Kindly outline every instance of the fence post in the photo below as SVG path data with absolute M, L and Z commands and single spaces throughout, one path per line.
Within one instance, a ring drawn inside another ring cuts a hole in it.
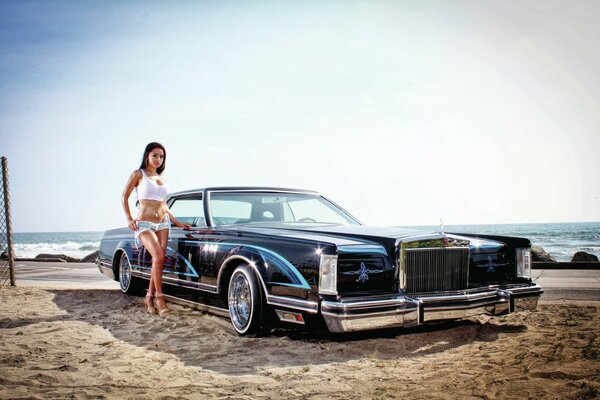
M 9 192 L 7 158 L 1 156 L 3 191 L 4 209 L 7 239 L 7 251 L 10 279 L 10 285 L 15 287 L 14 259 L 12 236 L 12 231 L 10 209 L 10 197 Z

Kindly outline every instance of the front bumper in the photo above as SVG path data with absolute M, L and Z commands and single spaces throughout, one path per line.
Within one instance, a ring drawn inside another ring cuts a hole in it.
M 534 310 L 543 291 L 541 287 L 535 284 L 521 285 L 480 288 L 451 293 L 420 295 L 399 295 L 371 298 L 355 298 L 332 301 L 322 300 L 321 305 L 321 312 L 329 330 L 333 332 L 346 332 L 395 327 L 410 327 L 433 321 L 457 319 L 483 314 L 494 315 L 502 315 L 517 311 Z

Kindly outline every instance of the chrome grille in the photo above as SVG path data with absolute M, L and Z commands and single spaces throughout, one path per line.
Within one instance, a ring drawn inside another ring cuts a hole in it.
M 460 247 L 448 248 L 427 248 L 403 249 L 401 265 L 401 281 L 406 293 L 426 293 L 430 292 L 459 290 L 467 288 L 468 282 L 469 256 L 469 249 Z

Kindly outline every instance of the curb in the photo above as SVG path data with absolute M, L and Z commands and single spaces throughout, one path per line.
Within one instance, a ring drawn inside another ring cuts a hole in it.
M 590 270 L 600 270 L 600 262 L 596 261 L 591 261 L 587 262 L 532 262 L 532 269 L 546 269 L 550 270 L 553 269 L 570 270 L 568 269 L 577 270 L 583 269 Z

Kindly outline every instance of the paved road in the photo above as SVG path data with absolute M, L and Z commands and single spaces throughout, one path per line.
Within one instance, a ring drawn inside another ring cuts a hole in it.
M 600 270 L 532 270 L 532 275 L 534 279 L 544 290 L 543 299 L 595 300 L 600 302 Z
M 17 286 L 30 286 L 56 288 L 73 289 L 79 288 L 84 289 L 119 289 L 119 284 L 103 275 L 95 264 L 91 263 L 42 262 L 15 262 L 16 282 Z
M 98 268 L 92 263 L 29 262 L 15 262 L 17 286 L 30 286 L 72 289 L 76 288 L 87 289 L 119 289 L 118 283 L 109 279 L 99 272 Z M 536 281 L 544 290 L 543 299 L 595 300 L 600 301 L 600 270 L 532 270 L 533 276 Z

